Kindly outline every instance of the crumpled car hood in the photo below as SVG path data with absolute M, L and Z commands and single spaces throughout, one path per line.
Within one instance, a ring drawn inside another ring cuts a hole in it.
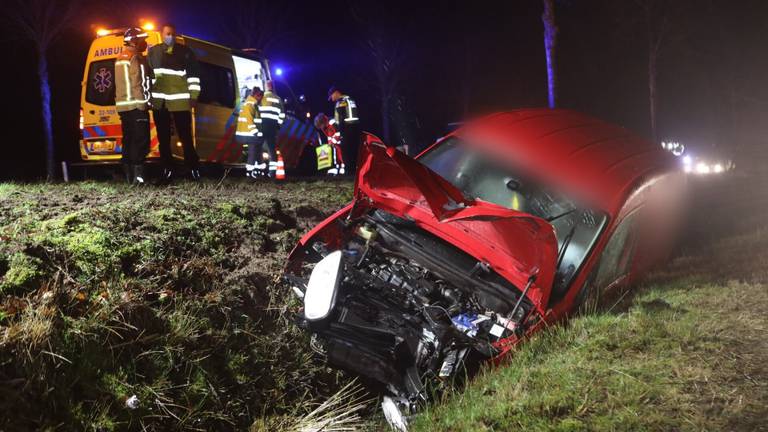
M 466 197 L 457 188 L 422 164 L 393 148 L 387 148 L 368 134 L 365 144 L 361 147 L 360 166 L 356 177 L 354 212 L 366 207 L 375 207 L 400 217 L 414 221 L 418 226 L 450 242 L 479 260 L 488 264 L 495 271 L 522 290 L 532 277 L 536 279 L 526 295 L 540 313 L 544 314 L 554 278 L 557 255 L 557 242 L 553 226 L 540 218 L 480 200 Z

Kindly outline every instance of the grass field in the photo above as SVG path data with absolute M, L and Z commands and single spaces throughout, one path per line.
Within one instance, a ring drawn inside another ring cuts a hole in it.
M 351 197 L 350 182 L 271 183 L 251 184 L 232 181 L 138 189 L 112 183 L 89 182 L 66 185 L 0 185 L 0 430 L 303 430 L 297 421 L 330 396 L 350 380 L 315 361 L 306 335 L 291 320 L 299 305 L 279 279 L 286 255 L 300 235 Z M 609 430 L 768 430 L 768 221 L 768 196 L 758 182 L 738 180 L 697 184 L 692 218 L 677 256 L 631 293 L 559 327 L 553 327 L 524 344 L 503 367 L 484 370 L 465 387 L 432 404 L 414 419 L 414 431 Z M 374 403 L 369 404 L 368 430 L 385 430 Z
M 301 234 L 347 201 L 351 195 L 350 182 L 259 184 L 230 182 L 222 185 L 182 183 L 172 187 L 138 189 L 115 183 L 88 182 L 65 185 L 0 185 L 0 430 L 245 430 L 256 422 L 263 430 L 276 430 L 286 420 L 306 413 L 308 402 L 321 400 L 345 382 L 339 374 L 313 362 L 306 335 L 292 323 L 298 304 L 285 286 L 279 283 L 283 262 Z

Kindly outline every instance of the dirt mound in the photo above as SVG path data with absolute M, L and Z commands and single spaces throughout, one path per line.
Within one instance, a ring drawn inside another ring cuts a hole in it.
M 182 428 L 205 430 L 243 430 L 259 419 L 288 415 L 302 402 L 328 394 L 338 387 L 340 376 L 313 364 L 306 335 L 293 325 L 292 317 L 299 304 L 278 278 L 287 254 L 303 232 L 350 199 L 352 184 L 343 182 L 290 183 L 286 184 L 229 182 L 220 186 L 183 183 L 172 187 L 138 189 L 110 183 L 83 183 L 68 185 L 0 185 L 0 381 L 4 383 L 0 397 L 0 430 L 42 429 L 63 423 L 73 430 L 164 430 Z

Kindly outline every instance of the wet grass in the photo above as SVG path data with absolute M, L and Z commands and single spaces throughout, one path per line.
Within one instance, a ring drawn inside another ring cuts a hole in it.
M 169 188 L 136 189 L 109 182 L 88 182 L 64 185 L 0 184 L 0 385 L 0 430 L 245 430 L 255 423 L 267 427 L 307 413 L 311 402 L 323 400 L 348 381 L 343 376 L 313 361 L 306 334 L 293 324 L 293 314 L 299 304 L 278 280 L 284 261 L 300 234 L 348 201 L 352 192 L 350 182 L 286 183 L 181 183 Z

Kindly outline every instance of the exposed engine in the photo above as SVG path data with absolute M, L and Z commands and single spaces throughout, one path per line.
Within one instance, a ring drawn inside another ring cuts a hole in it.
M 375 209 L 366 216 L 347 223 L 342 229 L 341 247 L 330 248 L 320 240 L 308 245 L 303 252 L 302 265 L 286 277 L 305 300 L 305 309 L 300 321 L 315 335 L 316 344 L 330 365 L 358 374 L 372 386 L 377 387 L 387 395 L 385 406 L 389 404 L 406 413 L 412 412 L 431 395 L 444 386 L 466 377 L 483 361 L 499 353 L 494 343 L 522 333 L 531 322 L 531 304 L 521 295 L 524 287 L 516 288 L 488 267 L 449 243 L 419 228 L 413 223 Z

